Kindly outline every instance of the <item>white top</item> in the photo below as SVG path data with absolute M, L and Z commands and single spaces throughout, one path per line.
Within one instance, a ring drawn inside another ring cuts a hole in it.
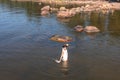
M 63 61 L 67 61 L 68 59 L 68 53 L 66 48 L 63 48 L 62 51 L 63 54 L 62 59 Z

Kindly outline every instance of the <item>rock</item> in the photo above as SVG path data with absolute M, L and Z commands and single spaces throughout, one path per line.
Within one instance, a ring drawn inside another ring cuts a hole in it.
M 42 5 L 42 3 L 40 2 L 37 4 Z
M 43 6 L 45 7 L 41 8 L 41 15 L 44 16 L 50 14 L 49 10 L 50 12 L 50 6 Z
M 97 27 L 93 26 L 86 26 L 84 29 L 84 31 L 90 33 L 95 32 L 99 32 L 100 31 Z
M 75 16 L 76 14 L 76 8 L 73 8 L 69 10 L 69 14 L 72 16 Z
M 50 6 L 43 6 L 45 7 L 41 8 L 41 11 L 49 11 L 50 10 Z
M 87 4 L 85 7 L 88 8 L 90 5 Z
M 80 32 L 82 32 L 84 30 L 83 26 L 79 25 L 78 24 L 75 28 L 74 26 L 75 31 Z
M 51 40 L 59 42 L 71 42 L 72 40 L 72 38 L 68 36 L 57 35 L 53 35 L 50 39 Z
M 67 11 L 60 11 L 57 13 L 57 17 L 60 18 L 69 18 L 73 16 Z
M 79 7 L 76 8 L 76 13 L 80 13 L 81 12 L 81 8 Z
M 57 12 L 58 10 L 58 8 L 51 8 L 49 9 L 53 12 Z
M 62 11 L 66 11 L 66 8 L 64 7 L 60 7 L 60 9 L 58 10 Z
M 44 10 L 44 11 L 41 12 L 42 17 L 43 16 L 51 14 L 49 12 L 49 11 Z

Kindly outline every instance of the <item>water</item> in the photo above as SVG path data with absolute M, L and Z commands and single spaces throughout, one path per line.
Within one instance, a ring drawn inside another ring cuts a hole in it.
M 46 17 L 42 17 L 40 14 L 40 8 L 43 6 L 39 6 L 37 3 L 29 2 L 12 2 L 8 0 L 0 0 L 0 80 L 120 80 L 120 45 L 120 11 L 115 11 L 113 15 L 112 13 L 106 15 L 100 14 L 94 14 L 92 13 L 91 15 L 85 14 L 76 15 L 76 16 L 69 20 L 69 22 L 63 22 L 63 21 L 56 18 L 55 14 L 52 14 Z M 58 59 L 60 55 L 62 43 L 55 42 L 48 39 L 55 34 L 66 35 L 71 36 L 74 40 L 75 41 L 69 43 L 70 45 L 69 50 L 68 48 L 69 56 L 69 61 L 66 63 L 61 63 L 59 64 L 55 63 L 54 59 Z M 89 25 L 93 25 L 98 27 L 101 31 L 100 33 L 92 34 L 86 34 L 85 32 L 79 33 L 74 31 L 73 29 L 77 24 L 84 26 Z

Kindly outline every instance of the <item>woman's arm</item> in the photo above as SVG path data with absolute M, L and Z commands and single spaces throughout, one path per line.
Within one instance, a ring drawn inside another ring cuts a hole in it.
M 63 48 L 61 54 L 59 61 L 61 61 L 64 53 L 63 52 Z

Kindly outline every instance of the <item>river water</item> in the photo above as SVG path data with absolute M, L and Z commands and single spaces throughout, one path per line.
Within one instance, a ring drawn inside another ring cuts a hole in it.
M 0 0 L 0 80 L 120 80 L 120 11 L 115 11 L 114 14 L 110 13 L 105 15 L 106 14 L 100 14 L 92 13 L 91 15 L 87 14 L 83 14 L 77 15 L 69 20 L 70 21 L 57 19 L 54 13 L 49 15 L 49 16 L 44 17 L 40 15 L 40 10 L 42 6 L 40 6 L 36 3 L 30 2 L 17 2 L 15 1 L 13 2 L 9 0 Z M 61 47 L 64 43 L 55 42 L 50 40 L 49 38 L 55 34 L 71 36 L 73 39 L 73 41 L 69 43 L 70 47 L 68 48 L 69 58 L 68 62 L 64 63 L 57 64 L 54 60 L 59 58 L 61 51 Z M 84 26 L 91 25 L 97 26 L 100 30 L 100 32 L 98 33 L 92 34 L 88 34 L 84 32 L 80 33 L 74 31 L 73 29 L 76 25 L 80 25 Z

